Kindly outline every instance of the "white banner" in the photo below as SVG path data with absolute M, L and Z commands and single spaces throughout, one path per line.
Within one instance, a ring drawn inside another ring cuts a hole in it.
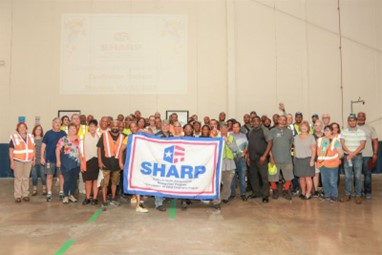
M 171 138 L 161 138 L 146 134 L 140 133 L 129 136 L 126 154 L 126 161 L 124 171 L 124 193 L 158 196 L 176 198 L 199 199 L 215 199 L 219 198 L 221 171 L 223 141 L 222 138 L 195 138 L 191 137 Z

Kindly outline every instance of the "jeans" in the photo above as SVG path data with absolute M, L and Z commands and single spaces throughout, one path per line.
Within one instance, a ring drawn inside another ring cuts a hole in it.
M 347 155 L 345 155 L 344 165 L 345 175 L 345 195 L 349 197 L 352 193 L 352 177 L 354 173 L 355 189 L 355 193 L 356 197 L 361 196 L 361 191 L 362 187 L 361 183 L 362 163 L 362 156 L 363 155 L 359 154 L 358 155 L 354 157 L 351 161 L 353 166 L 349 166 L 349 163 L 347 159 L 346 160 Z
M 246 161 L 245 158 L 238 158 L 240 159 L 235 159 L 236 170 L 236 174 L 238 175 L 240 186 L 240 195 L 242 196 L 246 194 L 246 185 L 245 176 L 247 169 Z M 231 196 L 234 197 L 236 196 L 236 179 L 234 174 L 234 176 L 231 185 Z
M 64 196 L 74 195 L 76 188 L 77 181 L 79 173 L 79 167 L 78 167 L 71 169 L 66 169 L 66 168 L 62 166 L 61 169 L 64 179 Z
M 162 197 L 155 196 L 155 206 L 156 208 L 163 205 L 163 202 L 164 198 Z
M 253 195 L 258 196 L 264 198 L 268 198 L 269 196 L 269 191 L 268 170 L 268 159 L 266 159 L 264 163 L 261 166 L 258 161 L 259 160 L 251 160 L 251 162 L 249 172 L 249 179 L 252 187 Z
M 371 161 L 371 157 L 363 157 L 362 162 L 362 171 L 364 175 L 364 191 L 365 195 L 370 195 L 372 191 L 372 171 L 368 169 L 368 164 L 370 159 Z
M 337 181 L 338 177 L 338 167 L 334 168 L 329 168 L 322 166 L 320 169 L 322 184 L 324 190 L 325 198 L 330 198 L 337 199 L 338 195 Z
M 36 164 L 33 168 L 32 166 L 31 174 L 32 178 L 32 183 L 35 188 L 38 184 L 38 177 L 40 177 L 41 181 L 43 186 L 46 186 L 46 175 L 45 168 L 44 166 L 40 164 Z

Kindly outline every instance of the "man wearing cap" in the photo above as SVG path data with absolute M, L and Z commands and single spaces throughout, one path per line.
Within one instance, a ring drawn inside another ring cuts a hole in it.
M 357 127 L 357 119 L 355 114 L 350 114 L 348 118 L 348 128 L 344 129 L 341 134 L 341 141 L 343 149 L 345 154 L 344 156 L 345 184 L 345 197 L 341 200 L 344 202 L 351 201 L 352 183 L 352 176 L 354 173 L 355 185 L 355 194 L 356 198 L 355 200 L 356 204 L 362 204 L 361 195 L 361 191 L 362 187 L 361 183 L 362 163 L 362 151 L 365 147 L 366 141 L 366 136 L 365 132 L 361 129 Z
M 378 145 L 379 147 L 377 133 L 373 127 L 365 124 L 366 118 L 366 114 L 363 112 L 359 112 L 357 116 L 357 121 L 358 127 L 364 131 L 366 135 L 366 141 L 365 148 L 362 152 L 363 162 L 362 167 L 362 171 L 364 175 L 364 193 L 366 199 L 371 199 L 372 187 L 372 173 L 370 168 L 369 170 L 369 161 L 371 160 L 373 165 L 377 162 Z

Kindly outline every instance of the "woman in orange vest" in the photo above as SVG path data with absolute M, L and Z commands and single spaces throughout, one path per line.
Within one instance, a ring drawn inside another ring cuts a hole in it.
M 324 137 L 319 138 L 317 141 L 317 155 L 316 168 L 320 169 L 323 188 L 324 190 L 324 198 L 329 201 L 333 202 L 337 201 L 338 195 L 337 181 L 338 179 L 338 167 L 341 162 L 340 158 L 342 157 L 343 153 L 341 144 L 339 140 L 333 138 L 333 130 L 332 126 L 326 126 L 324 129 Z
M 35 148 L 34 139 L 32 135 L 27 133 L 28 126 L 23 122 L 17 124 L 16 129 L 17 133 L 12 135 L 9 145 L 10 166 L 14 173 L 15 178 L 14 181 L 14 192 L 15 202 L 19 203 L 23 200 L 27 202 L 30 200 L 29 195 L 29 179 L 32 166 L 35 164 Z

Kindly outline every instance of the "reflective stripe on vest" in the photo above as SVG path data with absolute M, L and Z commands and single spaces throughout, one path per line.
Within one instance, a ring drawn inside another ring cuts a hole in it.
M 110 158 L 112 157 L 119 158 L 120 150 L 123 140 L 123 135 L 121 134 L 119 134 L 117 141 L 114 141 L 110 133 L 111 132 L 107 132 L 103 134 L 104 149 L 105 153 L 105 157 Z
M 317 141 L 317 157 L 318 155 L 317 162 L 317 168 L 319 168 L 322 166 L 324 166 L 328 168 L 335 168 L 339 166 L 340 165 L 340 161 L 338 153 L 334 146 L 335 144 L 335 140 L 332 140 L 329 145 L 324 154 L 322 153 L 322 149 L 321 147 L 323 138 L 319 138 Z
M 26 142 L 19 134 L 15 134 L 11 136 L 11 139 L 14 146 L 13 155 L 15 160 L 21 161 L 25 162 L 32 161 L 34 157 L 34 146 L 35 148 L 34 140 L 33 136 L 31 134 L 27 134 L 26 138 Z

